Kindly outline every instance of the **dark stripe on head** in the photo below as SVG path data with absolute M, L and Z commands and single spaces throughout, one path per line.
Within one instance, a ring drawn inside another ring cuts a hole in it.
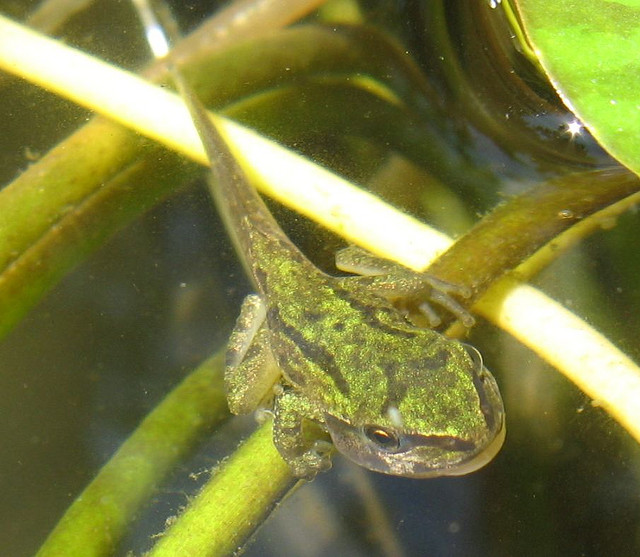
M 384 373 L 387 380 L 387 397 L 383 403 L 382 412 L 384 413 L 391 407 L 399 407 L 407 393 L 407 381 L 398 380 L 399 372 L 398 366 L 402 365 L 398 362 L 388 362 L 383 368 Z

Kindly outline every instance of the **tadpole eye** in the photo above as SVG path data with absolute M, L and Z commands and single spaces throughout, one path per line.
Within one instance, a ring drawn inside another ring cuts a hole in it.
M 397 450 L 400 445 L 400 441 L 397 435 L 393 432 L 379 426 L 368 426 L 364 428 L 364 432 L 368 439 L 384 450 L 391 451 Z

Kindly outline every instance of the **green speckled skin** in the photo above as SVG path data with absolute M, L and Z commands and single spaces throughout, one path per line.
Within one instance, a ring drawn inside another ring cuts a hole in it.
M 504 409 L 495 381 L 482 365 L 476 352 L 431 330 L 415 326 L 386 299 L 367 287 L 361 277 L 335 278 L 320 272 L 289 240 L 247 180 L 197 100 L 182 83 L 182 90 L 212 164 L 211 189 L 220 213 L 261 299 L 252 298 L 231 340 L 226 381 L 232 412 L 251 412 L 260 400 L 269 399 L 271 381 L 275 382 L 274 443 L 297 476 L 309 478 L 330 465 L 326 442 L 317 441 L 323 431 L 328 431 L 336 448 L 351 460 L 378 472 L 415 477 L 464 474 L 481 467 L 497 453 L 504 437 Z

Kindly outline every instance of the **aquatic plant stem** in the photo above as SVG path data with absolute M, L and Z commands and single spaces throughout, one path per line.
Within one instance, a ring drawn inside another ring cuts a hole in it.
M 133 520 L 134 515 L 152 495 L 160 482 L 192 449 L 198 441 L 229 415 L 222 380 L 223 354 L 220 353 L 205 362 L 194 371 L 153 410 L 118 450 L 66 512 L 37 553 L 37 557 L 81 556 L 86 557 L 105 557 L 112 554 Z
M 192 501 L 188 507 L 162 535 L 152 550 L 148 553 L 148 557 L 173 557 L 179 555 L 194 557 L 221 557 L 234 554 L 250 537 L 269 515 L 277 503 L 294 487 L 298 480 L 293 477 L 289 468 L 272 443 L 272 422 L 267 422 L 237 448 L 230 458 L 213 471 L 212 479 Z

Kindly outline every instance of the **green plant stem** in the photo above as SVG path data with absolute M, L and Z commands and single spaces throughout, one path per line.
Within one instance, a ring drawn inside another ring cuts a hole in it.
M 471 304 L 481 296 L 491 284 L 508 272 L 514 269 L 538 250 L 562 233 L 591 215 L 639 191 L 640 179 L 622 166 L 610 169 L 586 171 L 544 182 L 501 204 L 482 219 L 429 267 L 427 272 L 452 283 L 467 287 L 472 291 L 472 296 L 464 302 Z
M 223 354 L 218 354 L 201 365 L 164 399 L 144 420 L 137 429 L 102 468 L 96 477 L 70 507 L 37 553 L 37 557 L 50 557 L 71 556 L 94 557 L 111 555 L 139 509 L 152 495 L 160 482 L 192 449 L 199 440 L 229 415 L 222 380 Z
M 233 455 L 215 470 L 212 478 L 174 523 L 163 535 L 148 555 L 152 557 L 171 557 L 182 555 L 193 557 L 220 557 L 233 554 L 243 545 L 268 516 L 274 507 L 297 482 L 273 445 L 271 421 L 261 427 L 235 451 Z
M 27 245 L 23 246 L 20 256 L 11 261 L 0 276 L 0 336 L 7 333 L 42 297 L 54 285 L 72 268 L 101 246 L 106 240 L 145 210 L 153 206 L 197 174 L 198 167 L 160 148 L 146 148 L 146 156 L 134 161 L 113 178 L 105 181 L 101 187 L 86 192 L 84 177 L 92 168 L 92 162 L 66 167 L 63 181 L 56 182 L 54 173 L 47 184 L 53 187 L 40 195 L 45 204 L 35 207 L 19 203 L 32 192 L 20 188 L 8 190 L 2 200 L 9 201 L 8 206 L 24 212 L 30 208 L 32 215 L 43 214 L 56 207 L 62 209 L 62 205 L 46 204 L 55 196 L 69 200 L 66 209 L 49 216 L 50 224 Z M 6 219 L 8 247 L 23 243 L 24 237 L 10 227 L 12 221 L 10 216 Z M 104 170 L 109 174 L 109 161 L 92 159 L 96 170 L 92 180 Z M 38 185 L 36 180 L 28 182 L 28 189 Z M 45 220 L 34 218 L 34 227 Z M 57 161 L 52 157 L 47 157 L 47 163 Z M 100 121 L 93 129 L 99 129 Z M 53 186 L 61 186 L 56 192 Z

